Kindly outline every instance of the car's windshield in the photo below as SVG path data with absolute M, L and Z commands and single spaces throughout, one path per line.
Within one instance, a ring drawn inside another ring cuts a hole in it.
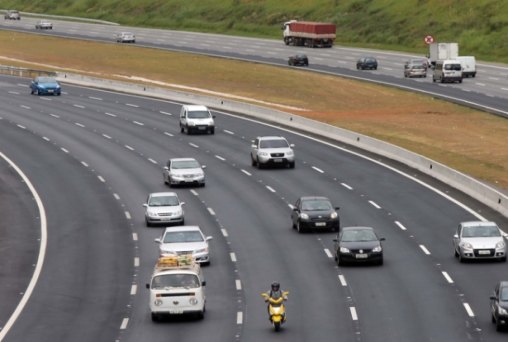
M 153 207 L 162 206 L 177 206 L 179 203 L 178 198 L 175 196 L 153 196 L 155 197 L 151 197 L 149 202 L 148 205 Z
M 42 83 L 56 83 L 56 80 L 54 78 L 48 77 L 39 77 L 38 79 L 37 77 L 37 82 Z
M 508 301 L 508 287 L 503 287 L 500 292 L 500 300 L 503 301 Z
M 165 275 L 155 276 L 152 281 L 151 289 L 161 289 L 169 287 L 177 287 L 194 288 L 198 288 L 200 285 L 199 279 L 196 275 L 192 274 L 169 274 Z
M 189 119 L 190 118 L 199 118 L 197 119 L 204 118 L 208 118 L 211 116 L 209 112 L 207 111 L 189 111 L 187 115 Z
M 302 202 L 302 210 L 311 211 L 328 211 L 332 209 L 331 205 L 328 201 L 324 200 L 307 200 Z
M 496 226 L 469 226 L 463 228 L 462 237 L 500 237 L 501 235 L 500 231 L 499 230 Z
M 377 240 L 376 235 L 370 230 L 362 229 L 360 230 L 352 230 L 344 231 L 342 237 L 341 241 L 346 242 L 370 241 L 375 241 Z
M 199 231 L 181 231 L 177 232 L 169 232 L 164 235 L 163 243 L 176 243 L 195 242 L 199 242 L 204 241 L 203 237 Z
M 286 140 L 282 139 L 266 139 L 260 141 L 260 148 L 286 148 L 289 146 Z
M 191 169 L 198 168 L 200 167 L 199 163 L 195 160 L 185 160 L 183 161 L 173 161 L 171 167 L 173 169 Z

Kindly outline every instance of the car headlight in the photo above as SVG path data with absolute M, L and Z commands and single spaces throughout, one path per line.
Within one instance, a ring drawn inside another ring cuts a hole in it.
M 462 242 L 461 244 L 460 242 L 460 247 L 461 247 L 465 249 L 473 249 L 473 247 L 470 243 L 466 242 Z
M 259 154 L 258 152 L 259 156 L 261 156 L 265 157 L 269 155 L 267 152 L 259 152 Z
M 506 245 L 504 241 L 501 241 L 496 244 L 496 249 L 506 248 L 505 247 Z
M 148 210 L 147 212 L 148 216 L 157 216 L 157 213 L 151 210 Z
M 174 251 L 161 249 L 160 251 L 160 255 L 163 256 L 177 256 L 177 253 L 175 252 Z
M 286 155 L 289 156 L 293 156 L 294 154 L 295 153 L 291 150 L 290 150 L 286 152 Z
M 301 213 L 300 216 L 301 219 L 305 219 L 305 220 L 309 219 L 309 218 L 308 214 L 304 213 Z
M 196 254 L 202 253 L 206 253 L 208 252 L 208 248 L 204 248 L 196 250 L 193 252 Z
M 197 124 L 193 121 L 189 121 L 188 124 L 188 126 L 194 126 Z
M 371 251 L 376 252 L 381 252 L 382 251 L 382 247 L 380 246 L 378 246 L 372 249 L 374 250 Z
M 338 216 L 337 212 L 333 212 L 333 214 L 332 212 L 330 216 L 332 220 L 333 219 L 334 219 L 338 217 Z
M 183 214 L 183 210 L 182 209 L 178 209 L 180 210 L 175 211 L 174 216 L 181 216 Z
M 344 247 L 340 247 L 340 253 L 350 253 L 350 250 L 348 248 Z
M 198 302 L 197 298 L 193 297 L 192 296 L 189 300 L 189 304 L 193 305 L 197 305 L 198 303 Z
M 498 307 L 499 314 L 503 315 L 507 315 L 508 313 L 508 311 L 505 309 L 499 306 Z

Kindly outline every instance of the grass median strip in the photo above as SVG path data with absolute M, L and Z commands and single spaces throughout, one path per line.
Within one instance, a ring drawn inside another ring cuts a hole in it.
M 500 188 L 508 190 L 508 120 L 489 114 L 449 103 L 426 96 L 367 83 L 309 72 L 260 64 L 138 47 L 134 45 L 109 44 L 4 31 L 0 31 L 0 63 L 17 66 L 75 72 L 116 79 L 134 78 L 140 83 L 162 84 L 177 90 L 184 86 L 195 92 L 220 94 L 226 98 L 229 94 L 257 104 L 261 101 L 266 105 L 289 112 L 321 121 L 389 142 L 433 159 Z

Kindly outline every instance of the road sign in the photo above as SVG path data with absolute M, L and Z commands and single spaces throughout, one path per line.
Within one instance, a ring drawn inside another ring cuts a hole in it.
M 427 35 L 424 39 L 424 40 L 426 44 L 430 44 L 434 42 L 434 40 L 433 36 L 429 35 Z

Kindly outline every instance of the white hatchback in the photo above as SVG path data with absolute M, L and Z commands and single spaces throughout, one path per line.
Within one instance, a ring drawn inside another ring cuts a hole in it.
M 157 224 L 167 224 L 165 225 L 173 224 L 184 225 L 184 211 L 182 206 L 186 203 L 180 201 L 176 193 L 174 192 L 159 192 L 155 193 L 151 193 L 148 197 L 147 202 L 142 205 L 146 208 L 145 213 L 145 222 L 148 227 Z

